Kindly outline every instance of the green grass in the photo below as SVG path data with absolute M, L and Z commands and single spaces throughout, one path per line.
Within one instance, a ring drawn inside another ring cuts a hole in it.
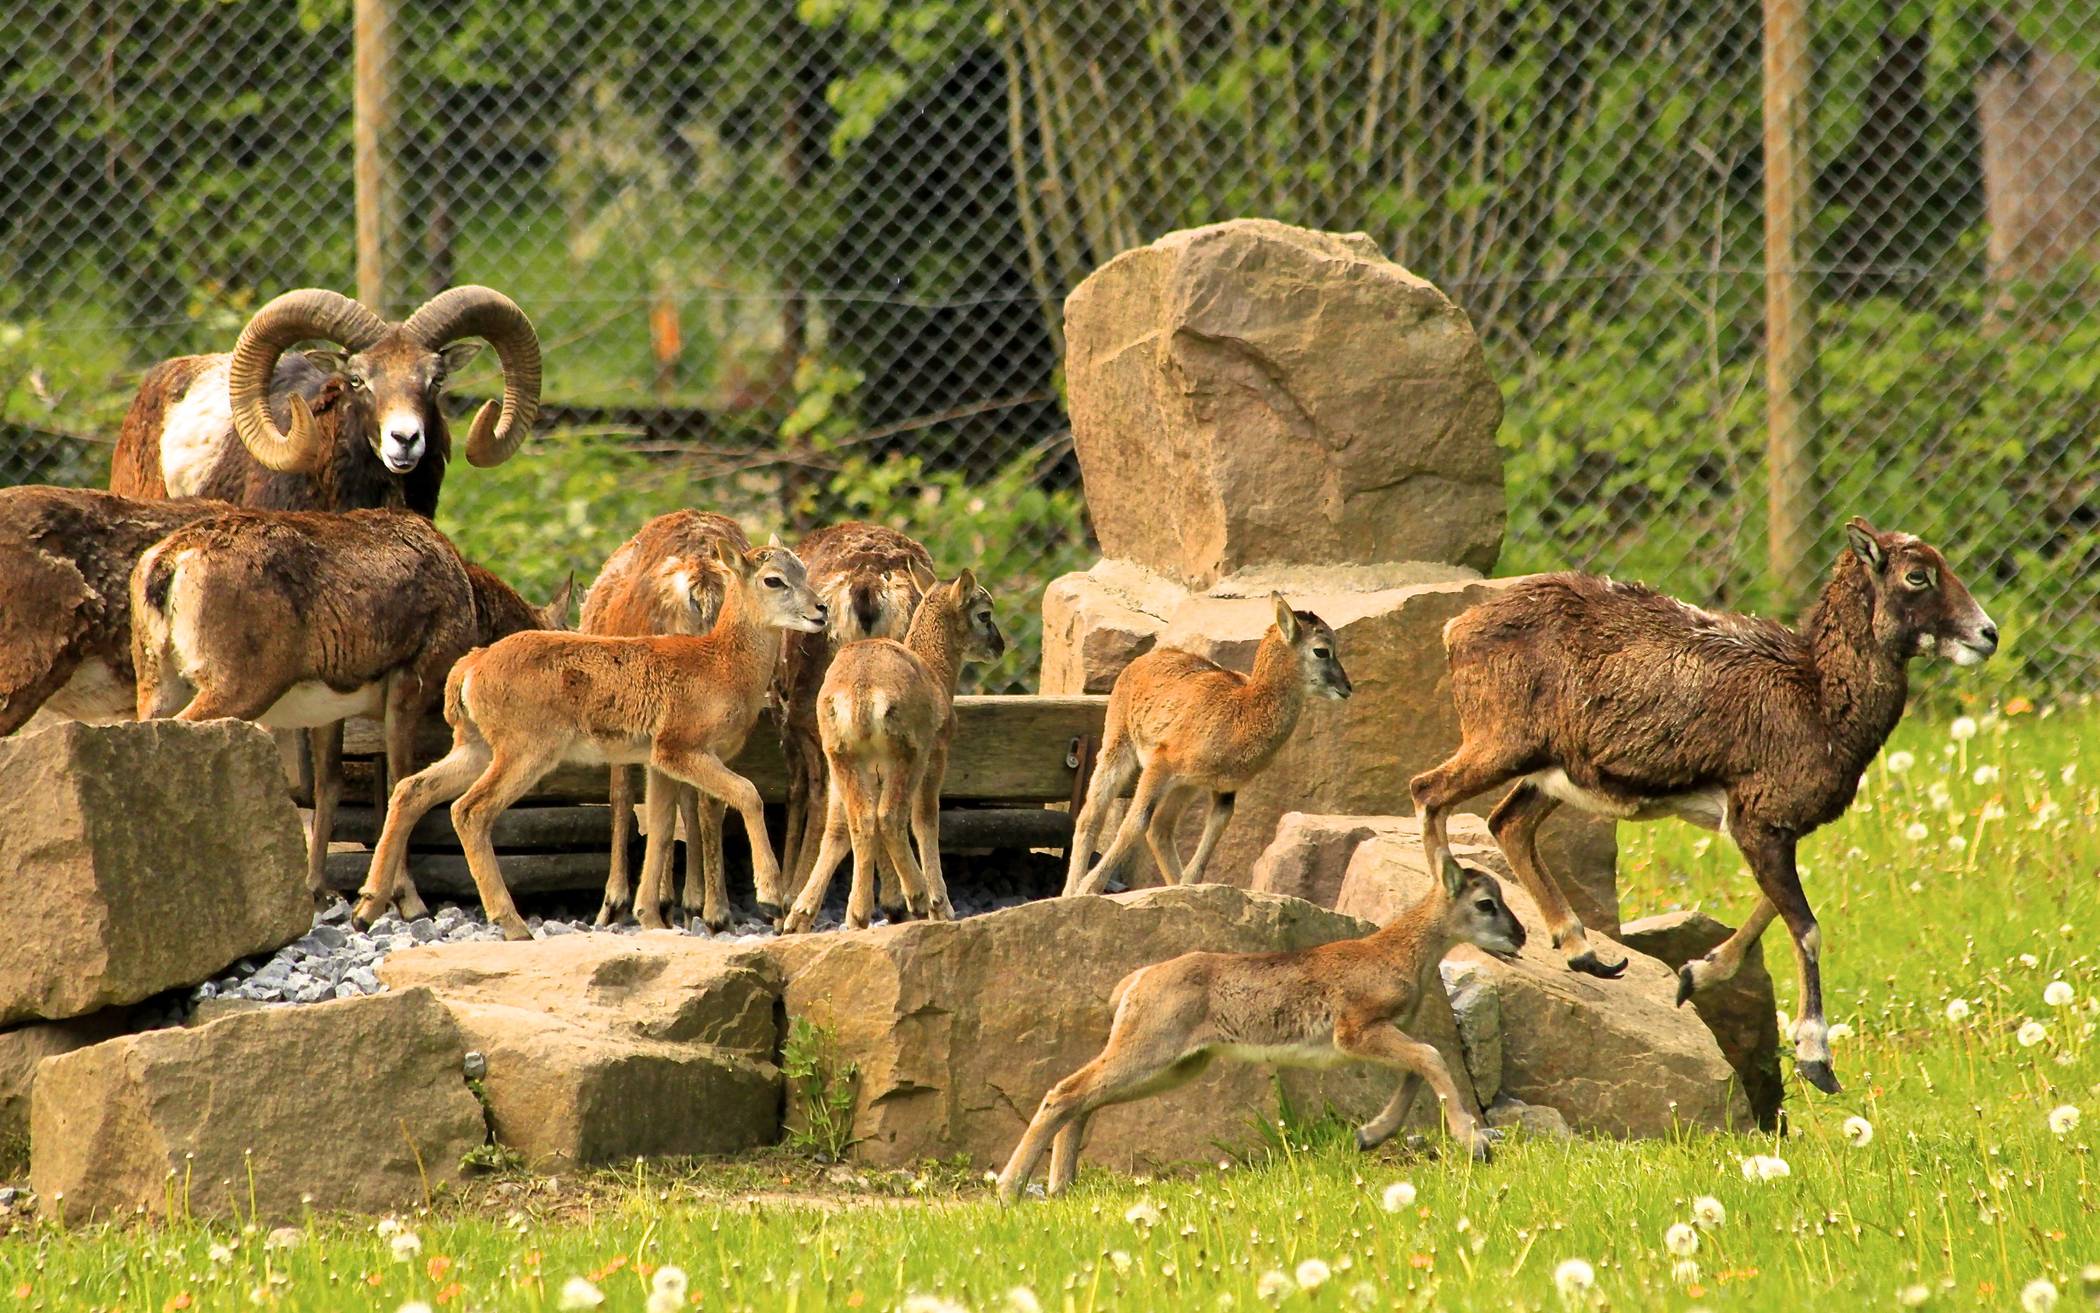
M 697 1308 L 888 1310 L 924 1294 L 979 1310 L 1008 1308 L 1008 1290 L 1026 1285 L 1042 1309 L 1260 1309 L 1263 1277 L 1317 1259 L 1331 1274 L 1318 1289 L 1281 1294 L 1282 1309 L 1777 1309 L 1897 1307 L 1897 1291 L 1921 1286 L 1929 1308 L 2019 1309 L 2023 1286 L 2046 1275 L 2063 1291 L 2062 1310 L 2089 1308 L 2079 1269 L 2100 1262 L 2100 1191 L 2090 1147 L 2100 1120 L 2100 837 L 2100 708 L 1982 715 L 1974 738 L 1953 741 L 1946 719 L 1908 722 L 1891 745 L 1915 759 L 1906 773 L 1874 765 L 1855 811 L 1805 846 L 1806 879 L 1824 923 L 1831 1016 L 1855 1031 L 1835 1045 L 1846 1094 L 1825 1099 L 1793 1083 L 1787 1137 L 1688 1134 L 1663 1142 L 1513 1142 L 1485 1168 L 1436 1152 L 1358 1155 L 1324 1123 L 1294 1129 L 1266 1160 L 1145 1181 L 1088 1172 L 1070 1199 L 1001 1211 L 988 1203 L 976 1169 L 932 1168 L 922 1175 L 826 1169 L 783 1154 L 728 1164 L 639 1168 L 551 1182 L 515 1176 L 402 1220 L 420 1247 L 400 1262 L 369 1220 L 310 1220 L 289 1250 L 229 1224 L 77 1231 L 28 1225 L 0 1246 L 0 1305 L 158 1310 L 182 1307 L 393 1308 L 414 1299 L 449 1308 L 555 1308 L 570 1277 L 592 1279 L 611 1308 L 643 1309 L 657 1265 L 681 1267 Z M 1626 830 L 1622 876 L 1629 915 L 1696 903 L 1727 919 L 1747 909 L 1749 885 L 1732 853 L 1685 826 Z M 1707 1194 L 1726 1206 L 1726 1222 L 1701 1234 L 1696 1279 L 1679 1282 L 1663 1234 Z M 1577 1257 L 1593 1266 L 1595 1289 L 1565 1302 L 1555 1289 L 1555 1267 Z M 1753 1153 L 1778 1153 L 1792 1168 L 1783 1180 L 1746 1182 L 1738 1164 Z M 2058 1136 L 2046 1116 L 2063 1103 L 2083 1108 L 2085 1124 Z M 1404 1179 L 1418 1191 L 1411 1207 L 1385 1211 L 1383 1187 Z M 1855 1115 L 1873 1124 L 1871 1142 L 1854 1149 L 1841 1129 Z M 2049 1007 L 2042 992 L 2060 978 L 2075 994 L 2069 1006 Z M 1149 1228 L 1126 1215 L 1144 1202 L 1160 1215 Z M 2016 1034 L 2031 1019 L 2046 1033 L 2029 1047 Z M 1260 1110 L 1219 1108 L 1221 1120 L 1254 1116 Z

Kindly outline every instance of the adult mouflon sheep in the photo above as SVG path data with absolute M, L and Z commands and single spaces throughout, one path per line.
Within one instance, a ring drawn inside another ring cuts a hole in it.
M 530 432 L 538 410 L 541 374 L 539 343 L 530 321 L 511 299 L 487 287 L 462 286 L 440 293 L 405 320 L 391 324 L 355 300 L 321 288 L 283 293 L 254 313 L 231 353 L 173 358 L 149 369 L 124 420 L 112 461 L 110 491 L 138 498 L 206 496 L 260 509 L 335 510 L 399 508 L 432 518 L 451 451 L 451 437 L 438 400 L 446 380 L 476 354 L 478 337 L 494 345 L 504 370 L 503 399 L 483 405 L 467 438 L 466 457 L 474 466 L 494 466 L 513 455 Z M 298 342 L 320 339 L 343 347 L 287 353 Z
M 1681 970 L 1679 998 L 1731 976 L 1776 914 L 1794 940 L 1801 985 L 1795 1052 L 1801 1075 L 1819 1089 L 1835 1093 L 1820 986 L 1821 936 L 1796 869 L 1799 840 L 1844 813 L 1863 773 L 1904 713 L 1909 660 L 1930 653 L 1970 666 L 1996 652 L 2000 633 L 1936 549 L 1908 533 L 1883 533 L 1855 517 L 1832 578 L 1800 627 L 1690 606 L 1642 586 L 1581 574 L 1551 574 L 1520 581 L 1450 621 L 1443 632 L 1463 742 L 1448 760 L 1411 780 L 1431 871 L 1450 858 L 1444 818 L 1463 799 L 1515 780 L 1489 818 L 1490 829 L 1574 969 L 1612 978 L 1625 964 L 1603 962 L 1537 856 L 1536 829 L 1561 803 L 1624 821 L 1677 816 L 1728 835 L 1744 856 L 1763 897 L 1732 939 Z

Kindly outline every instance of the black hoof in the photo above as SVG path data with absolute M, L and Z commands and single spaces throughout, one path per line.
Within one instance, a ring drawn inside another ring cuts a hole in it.
M 1695 989 L 1694 977 L 1691 965 L 1688 963 L 1677 970 L 1677 988 L 1675 1002 L 1680 1008 L 1692 999 Z
M 1377 1147 L 1368 1135 L 1360 1128 L 1354 1132 L 1354 1139 L 1357 1149 L 1362 1152 L 1368 1152 Z
M 777 927 L 782 919 L 782 909 L 779 904 L 760 900 L 756 905 L 756 912 L 760 918 Z
M 1826 1094 L 1837 1094 L 1842 1092 L 1842 1086 L 1835 1076 L 1831 1064 L 1826 1061 L 1797 1062 L 1798 1071 L 1811 1086 Z
M 358 913 L 353 912 L 351 919 L 352 928 L 356 931 L 361 932 L 369 931 L 374 921 Z
M 1629 963 L 1623 959 L 1615 964 L 1605 964 L 1591 949 L 1568 960 L 1570 970 L 1605 979 L 1616 979 L 1624 975 Z

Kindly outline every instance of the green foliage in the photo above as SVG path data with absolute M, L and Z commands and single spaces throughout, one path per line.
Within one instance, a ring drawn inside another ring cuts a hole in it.
M 1963 676 L 1963 687 L 2089 686 L 2100 673 L 2100 617 L 2089 582 L 2100 561 L 2090 532 L 2070 518 L 2100 470 L 2100 328 L 2087 317 L 1988 331 L 1976 304 L 1918 306 L 1879 298 L 1825 309 L 1818 333 L 1823 444 L 1819 461 L 1831 555 L 1838 551 L 1837 525 L 1854 513 L 1938 544 L 2005 632 L 2005 648 L 1991 664 Z M 1584 565 L 1647 580 L 1685 594 L 1770 613 L 1787 612 L 1801 600 L 1776 596 L 1765 577 L 1763 364 L 1755 349 L 1756 323 L 1738 312 L 1755 287 L 1738 283 L 1716 296 L 1712 332 L 1685 332 L 1673 307 L 1651 304 L 1610 319 L 1577 319 L 1567 325 L 1568 351 L 1536 359 L 1505 391 L 1510 530 L 1499 569 L 1506 574 Z
M 859 1072 L 856 1064 L 839 1060 L 834 1032 L 798 1016 L 792 1022 L 782 1050 L 782 1071 L 787 1085 L 789 1105 L 786 1134 L 790 1147 L 831 1162 L 839 1162 L 854 1141 L 852 1127 Z

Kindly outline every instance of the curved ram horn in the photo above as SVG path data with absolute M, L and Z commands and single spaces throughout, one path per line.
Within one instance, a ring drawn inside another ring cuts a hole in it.
M 513 455 L 531 431 L 540 404 L 541 364 L 538 338 L 528 317 L 510 298 L 486 286 L 469 285 L 447 289 L 418 309 L 404 324 L 404 332 L 434 351 L 462 338 L 481 337 L 495 347 L 504 373 L 504 392 L 500 403 L 486 403 L 476 416 L 466 444 L 466 458 L 479 468 L 498 465 Z
M 229 365 L 229 393 L 232 417 L 239 437 L 250 454 L 265 467 L 277 472 L 309 472 L 324 464 L 328 456 L 305 398 L 295 393 L 289 399 L 290 433 L 279 432 L 269 413 L 268 393 L 276 364 L 284 351 L 299 341 L 322 339 L 335 342 L 354 352 L 368 347 L 386 331 L 386 322 L 359 302 L 328 289 L 311 288 L 283 293 L 255 312 L 241 332 Z

